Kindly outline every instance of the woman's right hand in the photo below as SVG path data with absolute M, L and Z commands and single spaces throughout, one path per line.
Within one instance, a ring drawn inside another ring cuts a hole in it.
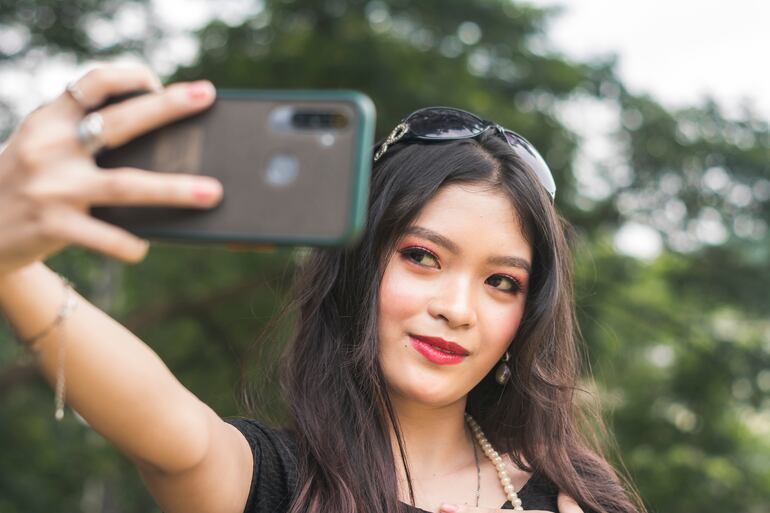
M 99 105 L 108 97 L 140 89 L 151 92 L 98 110 L 103 119 L 102 141 L 106 147 L 116 147 L 148 131 L 204 109 L 211 105 L 216 95 L 213 85 L 207 81 L 173 84 L 164 88 L 156 75 L 148 68 L 141 66 L 108 66 L 91 70 L 74 84 L 80 93 L 78 100 L 69 92 L 64 92 L 52 102 L 37 109 L 22 121 L 0 154 L 0 277 L 33 262 L 44 259 L 72 243 L 127 262 L 136 262 L 144 258 L 148 248 L 147 242 L 122 229 L 89 216 L 91 205 L 155 205 L 208 208 L 218 203 L 222 196 L 221 183 L 209 177 L 162 173 L 130 168 L 118 168 L 105 171 L 97 167 L 91 154 L 78 139 L 77 126 L 86 113 L 86 107 Z

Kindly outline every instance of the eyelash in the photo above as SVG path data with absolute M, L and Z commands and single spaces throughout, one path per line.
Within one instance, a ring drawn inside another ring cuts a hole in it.
M 410 255 L 426 255 L 432 258 L 438 262 L 437 256 L 427 249 L 419 247 L 411 247 L 398 251 L 403 257 L 416 264 L 425 267 L 429 267 L 411 258 Z M 496 274 L 495 277 L 501 277 L 510 281 L 512 285 L 510 290 L 496 289 L 502 292 L 513 295 L 517 294 L 523 291 L 523 288 L 520 281 L 514 277 L 502 274 Z

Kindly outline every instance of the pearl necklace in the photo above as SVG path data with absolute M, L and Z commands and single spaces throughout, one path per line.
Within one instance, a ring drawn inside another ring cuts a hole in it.
M 478 443 L 488 458 L 496 468 L 503 489 L 508 499 L 512 503 L 514 510 L 523 511 L 522 502 L 518 497 L 510 478 L 506 470 L 506 465 L 502 458 L 487 439 L 478 423 L 466 411 L 465 416 L 466 421 L 469 425 Z

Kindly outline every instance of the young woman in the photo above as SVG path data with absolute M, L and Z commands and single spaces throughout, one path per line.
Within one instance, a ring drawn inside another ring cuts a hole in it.
M 298 325 L 285 353 L 282 383 L 292 422 L 280 429 L 247 417 L 222 419 L 183 387 L 145 344 L 76 294 L 38 261 L 68 244 L 77 243 L 129 261 L 141 260 L 147 246 L 132 236 L 86 216 L 90 203 L 212 205 L 222 196 L 217 183 L 192 184 L 186 176 L 162 177 L 130 168 L 109 176 L 96 169 L 90 154 L 102 145 L 114 146 L 156 126 L 209 106 L 215 94 L 209 83 L 178 84 L 162 89 L 149 70 L 102 69 L 87 75 L 23 123 L 0 156 L 0 181 L 4 182 L 0 232 L 0 306 L 21 338 L 40 355 L 40 369 L 53 385 L 66 382 L 66 402 L 136 464 L 151 493 L 165 512 L 346 512 L 548 510 L 614 512 L 635 512 L 643 509 L 635 494 L 627 490 L 606 460 L 588 444 L 579 424 L 582 413 L 575 397 L 579 369 L 567 249 L 562 222 L 553 206 L 555 187 L 549 170 L 532 146 L 516 134 L 455 108 L 427 108 L 407 116 L 375 151 L 367 229 L 354 248 L 313 250 L 298 272 L 294 291 Z M 107 96 L 142 87 L 157 92 L 105 108 L 97 120 L 80 121 L 86 109 Z M 61 347 L 66 347 L 66 364 L 60 365 Z

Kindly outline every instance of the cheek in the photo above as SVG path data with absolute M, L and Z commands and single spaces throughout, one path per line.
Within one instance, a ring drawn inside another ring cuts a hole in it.
M 482 340 L 488 341 L 493 353 L 502 355 L 508 347 L 516 334 L 523 316 L 524 306 L 524 301 L 515 305 L 490 305 L 486 310 L 481 327 L 481 336 Z
M 380 287 L 379 306 L 379 318 L 381 329 L 392 323 L 412 317 L 420 311 L 421 302 L 419 291 L 414 282 L 397 266 L 392 261 L 385 271 Z

